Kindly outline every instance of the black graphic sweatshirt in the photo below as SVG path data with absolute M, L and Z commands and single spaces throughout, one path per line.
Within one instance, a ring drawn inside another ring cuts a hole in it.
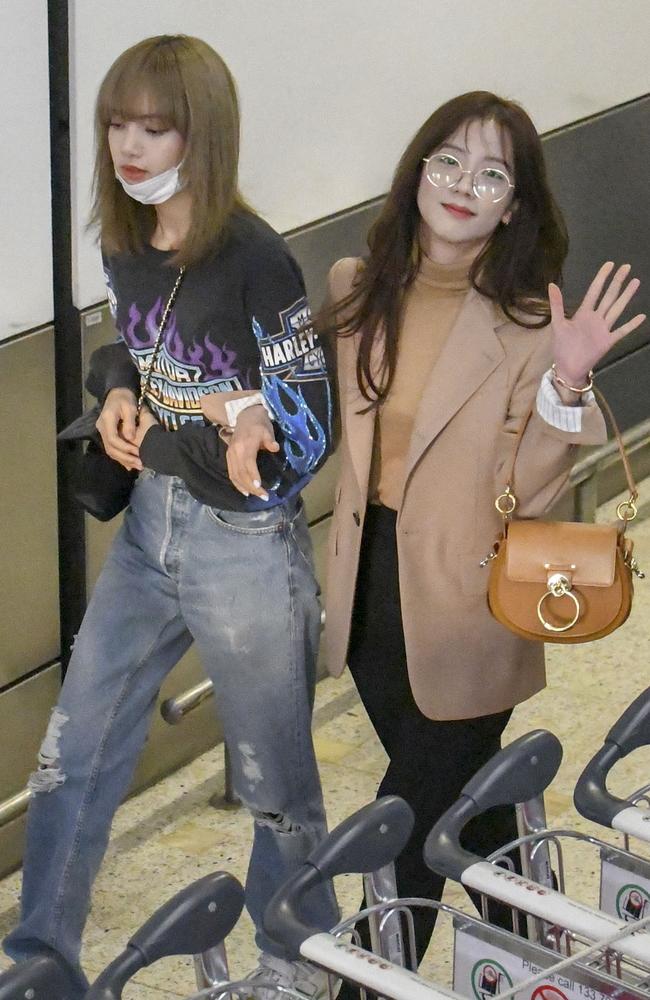
M 282 238 L 253 213 L 239 212 L 232 219 L 224 248 L 186 271 L 157 355 L 147 395 L 147 404 L 160 423 L 147 432 L 139 452 L 144 465 L 160 473 L 181 477 L 196 500 L 214 507 L 235 510 L 265 509 L 295 495 L 322 465 L 330 451 L 333 397 L 323 352 L 315 332 L 302 329 L 310 316 L 301 272 Z M 117 342 L 101 348 L 92 355 L 87 388 L 101 401 L 112 388 L 127 387 L 139 394 L 140 377 L 149 366 L 162 314 L 179 271 L 164 264 L 173 255 L 148 246 L 143 254 L 103 257 L 109 303 L 119 336 Z M 225 459 L 226 447 L 214 427 L 202 418 L 200 398 L 207 393 L 249 389 L 261 390 L 273 414 L 276 437 L 281 447 L 277 454 L 261 452 L 257 459 L 270 500 L 242 496 L 230 483 Z

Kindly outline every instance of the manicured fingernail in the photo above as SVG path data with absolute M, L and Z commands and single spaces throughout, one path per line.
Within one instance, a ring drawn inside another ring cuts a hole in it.
M 255 488 L 259 488 L 261 486 L 261 482 L 259 479 L 255 479 L 254 481 L 253 479 L 253 485 Z
M 267 502 L 269 499 L 269 495 L 267 494 L 262 494 L 260 498 L 264 501 Z
M 245 497 L 249 497 L 250 493 L 246 491 L 242 491 L 242 492 Z

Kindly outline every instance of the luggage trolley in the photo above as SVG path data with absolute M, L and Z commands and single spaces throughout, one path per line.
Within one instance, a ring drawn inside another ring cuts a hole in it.
M 513 907 L 513 928 L 516 911 L 526 914 L 529 941 L 514 945 L 515 975 L 524 976 L 530 961 L 528 945 L 541 945 L 571 957 L 577 946 L 608 941 L 606 948 L 589 948 L 589 955 L 575 955 L 574 974 L 556 992 L 596 1000 L 598 994 L 612 995 L 612 977 L 617 991 L 650 994 L 650 921 L 643 917 L 633 926 L 623 917 L 592 908 L 565 896 L 564 849 L 568 841 L 581 841 L 606 852 L 615 852 L 624 865 L 636 863 L 639 859 L 629 852 L 571 830 L 549 830 L 546 825 L 542 795 L 558 770 L 563 751 L 555 735 L 539 729 L 520 738 L 496 754 L 465 786 L 459 799 L 434 826 L 425 844 L 425 862 L 435 871 L 483 894 L 485 916 L 488 896 Z M 499 804 L 516 804 L 523 835 L 486 859 L 462 849 L 459 838 L 468 820 Z M 504 940 L 498 930 L 485 925 L 478 929 L 456 921 L 454 985 L 463 993 L 462 982 L 467 982 L 469 964 L 487 946 L 500 947 Z M 522 874 L 517 873 L 508 854 L 519 847 L 522 858 Z M 583 966 L 592 978 L 591 995 L 579 981 Z
M 424 1000 L 435 997 L 469 997 L 486 1000 L 496 996 L 556 1000 L 567 1000 L 574 995 L 581 1000 L 598 1000 L 603 997 L 631 1000 L 647 1000 L 647 994 L 632 987 L 623 988 L 619 979 L 602 974 L 596 974 L 583 965 L 587 952 L 563 958 L 557 954 L 435 901 L 416 898 L 386 899 L 343 921 L 328 934 L 308 926 L 300 917 L 302 897 L 315 885 L 338 874 L 370 867 L 374 873 L 380 872 L 386 888 L 390 881 L 390 868 L 378 866 L 377 846 L 383 823 L 381 811 L 395 810 L 392 816 L 399 822 L 399 800 L 385 799 L 366 807 L 335 831 L 274 897 L 264 917 L 265 931 L 283 947 L 287 959 L 303 958 L 359 986 L 389 1000 Z M 452 988 L 428 982 L 414 970 L 375 952 L 376 945 L 394 951 L 399 923 L 405 923 L 396 957 L 411 960 L 409 921 L 413 909 L 421 906 L 430 907 L 452 916 L 463 928 L 471 927 L 491 943 L 490 961 L 474 963 L 473 974 L 469 983 L 458 982 L 455 974 Z M 519 976 L 510 974 L 505 966 L 494 960 L 494 948 L 500 945 L 508 957 L 517 954 L 524 959 Z M 363 951 L 358 942 L 358 924 L 368 919 L 373 940 L 373 952 Z M 612 934 L 628 938 L 634 929 L 622 924 Z M 600 950 L 605 942 L 598 941 L 589 951 Z M 401 802 L 402 814 L 407 815 L 408 807 Z M 568 982 L 573 988 L 573 993 L 563 989 Z M 650 916 L 638 926 L 650 925 Z M 530 777 L 543 785 L 538 774 Z M 547 761 L 540 771 L 549 770 Z
M 342 823 L 319 845 L 271 903 L 265 917 L 265 929 L 282 946 L 288 959 L 301 957 L 313 961 L 334 976 L 344 978 L 397 1000 L 462 1000 L 451 992 L 426 982 L 417 975 L 318 928 L 309 927 L 302 921 L 300 900 L 312 887 L 341 874 L 385 870 L 404 847 L 412 829 L 413 815 L 408 805 L 394 795 L 370 804 Z M 205 961 L 217 949 L 224 979 L 218 978 L 194 995 L 194 1000 L 224 1000 L 228 997 L 254 1000 L 261 994 L 301 1000 L 310 1000 L 294 990 L 256 980 L 228 981 L 225 937 L 235 925 L 243 905 L 243 889 L 234 877 L 221 873 L 188 887 L 163 906 L 131 939 L 125 950 L 104 971 L 86 994 L 86 1000 L 119 1000 L 127 982 L 136 971 L 166 955 L 190 954 L 202 947 L 201 975 L 205 976 L 210 963 Z M 0 994 L 0 1000 L 18 1000 L 18 996 Z M 65 1000 L 50 993 L 47 1000 Z
M 314 885 L 343 873 L 389 872 L 389 866 L 408 840 L 414 819 L 408 805 L 394 796 L 369 804 L 334 830 L 278 893 L 265 916 L 265 928 L 284 949 L 287 959 L 303 957 L 332 973 L 391 1000 L 461 1000 L 457 993 L 441 985 L 428 982 L 412 971 L 358 946 L 348 932 L 358 918 L 343 922 L 329 934 L 305 924 L 301 917 L 301 899 Z M 213 978 L 211 983 L 194 995 L 194 1000 L 219 1000 L 282 996 L 295 1000 L 308 1000 L 296 991 L 260 981 L 229 981 L 225 940 L 239 918 L 245 897 L 238 881 L 226 873 L 216 873 L 191 884 L 162 906 L 131 938 L 126 948 L 101 974 L 86 995 L 86 1000 L 119 1000 L 128 981 L 139 970 L 165 956 L 200 952 L 200 976 Z M 0 1000 L 68 1000 L 70 985 L 56 959 L 40 957 L 16 967 L 0 986 Z M 390 900 L 371 907 L 380 936 L 387 926 L 393 934 L 398 914 L 408 909 L 408 903 L 439 906 L 460 916 L 459 912 L 427 900 Z M 528 967 L 535 975 L 528 982 L 548 990 L 553 982 L 553 968 L 546 967 L 558 957 L 524 941 L 538 965 Z M 490 999 L 496 988 L 510 985 L 495 965 L 482 970 L 480 995 Z M 627 989 L 626 1000 L 645 1000 L 644 995 Z M 511 987 L 500 993 L 505 998 L 517 991 Z M 584 990 L 589 990 L 588 980 L 580 973 Z M 593 1000 L 591 993 L 583 993 L 584 1000 Z M 604 995 L 617 996 L 613 988 Z M 465 918 L 479 925 L 478 919 Z M 513 937 L 502 931 L 503 938 Z
M 168 955 L 189 955 L 210 950 L 222 956 L 224 976 L 227 980 L 227 965 L 223 941 L 236 924 L 243 908 L 244 892 L 237 879 L 225 872 L 216 872 L 191 883 L 160 907 L 132 936 L 123 952 L 111 962 L 85 995 L 93 1000 L 118 1000 L 129 980 L 141 969 Z M 53 954 L 38 956 L 14 966 L 4 973 L 0 985 L 0 1000 L 68 1000 L 78 989 L 71 980 L 69 968 Z
M 602 746 L 587 765 L 578 780 L 574 794 L 575 807 L 585 818 L 623 834 L 626 854 L 611 846 L 601 849 L 600 892 L 600 908 L 629 921 L 639 920 L 650 912 L 650 859 L 630 854 L 631 838 L 644 844 L 650 844 L 650 783 L 634 791 L 627 799 L 619 799 L 607 790 L 606 784 L 609 773 L 614 765 L 635 750 L 650 745 L 650 687 L 635 699 L 609 731 Z

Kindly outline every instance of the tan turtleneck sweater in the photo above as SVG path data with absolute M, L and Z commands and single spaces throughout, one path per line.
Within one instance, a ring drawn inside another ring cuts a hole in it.
M 468 265 L 440 265 L 423 255 L 420 271 L 408 291 L 399 339 L 395 377 L 388 397 L 377 413 L 369 487 L 370 502 L 379 503 L 396 510 L 400 507 L 404 488 L 405 466 L 416 413 L 425 384 L 457 316 L 469 287 Z

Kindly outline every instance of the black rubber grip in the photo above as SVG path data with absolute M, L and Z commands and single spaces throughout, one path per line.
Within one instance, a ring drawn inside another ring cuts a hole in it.
M 578 779 L 574 793 L 574 803 L 577 810 L 586 818 L 603 826 L 610 827 L 615 816 L 623 809 L 631 805 L 628 801 L 617 797 L 608 792 L 606 785 L 608 775 L 614 765 L 635 750 L 650 744 L 650 688 L 647 688 L 630 704 L 610 730 L 605 739 L 604 744 L 591 759 Z
M 396 796 L 387 796 L 364 807 L 341 823 L 314 850 L 303 865 L 272 898 L 264 914 L 263 923 L 266 932 L 283 951 L 287 960 L 296 960 L 300 955 L 300 947 L 305 939 L 318 932 L 331 929 L 324 927 L 316 927 L 303 917 L 304 898 L 312 888 L 340 874 L 373 872 L 392 862 L 404 848 L 411 834 L 414 821 L 413 812 L 405 802 Z
M 562 757 L 562 747 L 557 737 L 545 730 L 535 730 L 519 738 L 493 756 L 464 787 L 458 800 L 436 823 L 426 839 L 424 850 L 424 860 L 428 867 L 442 875 L 459 881 L 465 868 L 484 859 L 461 848 L 460 837 L 463 829 L 470 819 L 497 805 L 522 803 L 542 795 L 557 773 Z
M 624 757 L 634 750 L 650 744 L 650 686 L 640 694 L 628 707 L 610 730 L 604 742 L 616 744 L 621 752 L 619 756 Z
M 24 1000 L 28 996 L 33 1000 L 67 1000 L 79 991 L 79 986 L 75 986 L 63 963 L 53 956 L 40 955 L 13 966 L 0 976 L 0 1000 Z
M 364 873 L 376 871 L 393 861 L 402 850 L 411 834 L 414 821 L 413 812 L 404 800 L 396 796 L 386 796 L 363 807 L 336 827 L 309 855 L 307 862 L 319 871 L 324 880 L 345 873 Z
M 191 883 L 160 907 L 131 938 L 126 948 L 100 975 L 87 993 L 85 1000 L 119 1000 L 126 983 L 140 969 L 153 963 L 163 957 L 174 955 L 191 955 L 204 952 L 222 942 L 237 923 L 244 905 L 244 890 L 236 878 L 224 872 L 216 872 Z

